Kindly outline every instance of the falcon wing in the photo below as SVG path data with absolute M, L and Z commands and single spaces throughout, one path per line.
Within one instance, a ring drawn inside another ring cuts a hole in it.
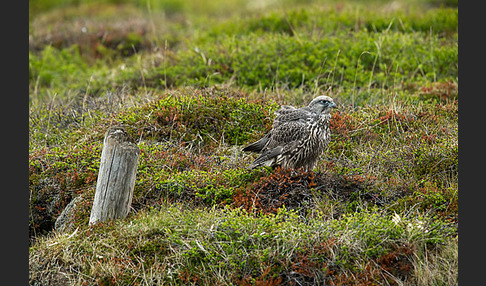
M 294 151 L 299 146 L 303 139 L 308 137 L 310 132 L 308 126 L 307 121 L 303 119 L 299 119 L 288 122 L 285 122 L 279 125 L 275 128 L 271 130 L 266 146 L 262 150 L 262 152 L 249 167 L 253 168 L 264 165 L 269 166 L 273 165 L 283 154 Z
M 293 122 L 298 121 L 302 123 L 311 115 L 305 108 L 297 109 L 293 107 L 289 106 L 283 106 L 282 108 L 275 112 L 277 115 L 272 126 L 272 130 L 259 140 L 248 145 L 241 150 L 243 151 L 260 152 L 271 142 L 271 138 L 278 138 L 277 140 L 283 139 L 278 137 L 280 133 L 284 133 L 280 130 L 275 132 L 275 130 L 282 126 L 290 126 L 290 128 L 295 127 Z

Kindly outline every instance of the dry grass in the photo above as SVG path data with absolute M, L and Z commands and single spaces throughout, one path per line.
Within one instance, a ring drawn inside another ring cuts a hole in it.
M 409 285 L 428 286 L 435 286 L 458 285 L 458 243 L 457 238 L 449 240 L 443 245 L 434 250 L 420 249 L 414 254 L 413 261 L 412 283 Z

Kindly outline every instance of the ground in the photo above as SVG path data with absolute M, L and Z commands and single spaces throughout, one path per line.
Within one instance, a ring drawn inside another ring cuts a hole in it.
M 323 4 L 318 1 L 213 1 L 205 6 L 197 1 L 105 1 L 86 3 L 48 1 L 30 2 L 29 29 L 29 278 L 32 285 L 133 285 L 372 285 L 457 285 L 458 169 L 457 1 L 329 1 Z M 263 136 L 270 129 L 275 111 L 282 105 L 302 106 L 321 93 L 333 97 L 338 106 L 331 115 L 332 140 L 313 171 L 260 168 L 253 170 L 246 169 L 256 155 L 240 151 L 243 146 Z M 141 149 L 131 213 L 126 218 L 88 227 L 105 130 L 114 125 L 122 125 Z M 54 229 L 56 220 L 67 205 L 76 198 L 72 228 L 63 232 Z

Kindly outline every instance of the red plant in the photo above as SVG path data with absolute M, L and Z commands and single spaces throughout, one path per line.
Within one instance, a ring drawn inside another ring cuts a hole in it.
M 246 188 L 237 190 L 233 198 L 234 206 L 243 208 L 250 212 L 255 211 L 261 211 L 264 213 L 277 213 L 278 209 L 284 205 L 288 208 L 299 206 L 304 202 L 311 197 L 310 190 L 317 185 L 314 181 L 315 173 L 311 172 L 305 172 L 301 169 L 296 171 L 288 169 L 284 169 L 277 167 L 273 173 L 267 177 L 263 177 L 257 182 Z
M 396 277 L 403 278 L 409 274 L 412 269 L 412 263 L 409 257 L 413 254 L 413 250 L 410 246 L 404 245 L 399 247 L 394 251 L 383 255 L 377 259 L 377 263 L 383 268 L 381 269 L 390 273 Z
M 345 138 L 349 138 L 349 132 L 356 129 L 356 127 L 352 117 L 346 113 L 345 113 L 337 111 L 332 115 L 330 122 L 330 127 L 333 133 L 333 134 L 340 135 L 344 136 Z
M 254 283 L 252 283 L 252 277 L 245 276 L 243 279 L 239 280 L 236 281 L 238 285 L 245 286 L 254 286 L 252 285 L 261 286 L 277 286 L 281 284 L 283 279 L 280 276 L 276 277 L 267 277 L 272 269 L 269 265 L 263 271 L 261 275 L 258 277 L 254 279 Z

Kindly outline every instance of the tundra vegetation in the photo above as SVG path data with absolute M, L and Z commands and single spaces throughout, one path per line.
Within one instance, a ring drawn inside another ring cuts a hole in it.
M 42 0 L 29 2 L 29 278 L 32 285 L 458 285 L 458 0 L 336 1 L 305 0 L 245 1 L 103 0 L 81 1 Z M 332 113 L 332 140 L 313 171 L 308 172 L 263 168 L 247 170 L 256 154 L 241 153 L 241 147 L 263 136 L 269 130 L 279 105 L 302 106 L 321 93 L 333 97 L 338 106 Z M 104 132 L 112 125 L 123 125 L 141 150 L 131 212 L 126 218 L 88 226 L 100 161 Z M 72 224 L 56 230 L 55 221 L 74 198 L 77 203 L 72 209 Z

